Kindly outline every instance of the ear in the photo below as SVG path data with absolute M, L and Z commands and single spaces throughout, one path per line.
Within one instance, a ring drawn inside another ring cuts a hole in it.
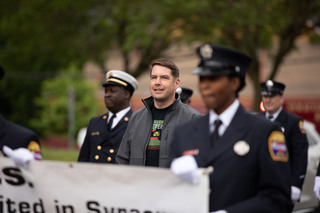
M 281 96 L 280 102 L 283 106 L 284 103 L 284 99 L 282 94 Z
M 177 89 L 180 85 L 180 78 L 177 78 L 175 82 L 175 89 Z
M 130 96 L 131 96 L 129 91 L 126 89 L 124 89 L 126 99 L 129 100 L 130 100 Z
M 232 91 L 236 92 L 240 86 L 241 84 L 241 82 L 240 78 L 236 77 L 232 77 L 234 78 L 231 78 L 231 81 Z

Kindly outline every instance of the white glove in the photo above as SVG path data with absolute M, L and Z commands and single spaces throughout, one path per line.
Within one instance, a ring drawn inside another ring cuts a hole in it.
M 320 199 L 320 176 L 316 176 L 315 179 L 314 188 L 314 192 L 316 196 L 318 199 L 319 201 Z
M 217 210 L 219 211 L 209 212 L 212 213 L 227 213 L 227 211 L 223 210 Z
M 292 203 L 295 203 L 299 201 L 301 193 L 301 191 L 298 187 L 292 186 L 291 187 L 291 197 Z
M 25 168 L 27 168 L 28 164 L 29 161 L 34 160 L 34 156 L 33 155 L 28 149 L 24 148 L 20 148 L 13 150 L 7 146 L 3 146 L 3 151 L 6 155 L 12 159 L 17 166 L 21 166 Z
M 192 155 L 186 155 L 181 157 L 180 157 L 173 160 L 170 167 L 171 170 L 174 174 L 188 182 L 193 184 L 197 184 L 199 181 L 198 166 L 195 159 Z

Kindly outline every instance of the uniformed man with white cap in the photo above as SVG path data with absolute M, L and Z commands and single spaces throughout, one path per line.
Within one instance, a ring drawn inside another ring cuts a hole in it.
M 245 75 L 251 61 L 249 56 L 241 52 L 230 49 L 209 44 L 205 44 L 196 49 L 200 59 L 200 63 L 194 73 L 199 76 L 199 91 L 205 104 L 209 111 L 206 115 L 197 119 L 190 121 L 175 128 L 170 149 L 169 160 L 173 172 L 184 179 L 189 179 L 192 184 L 197 182 L 193 171 L 194 165 L 190 170 L 190 176 L 186 175 L 188 171 L 187 166 L 195 164 L 189 161 L 193 158 L 197 166 L 204 168 L 213 167 L 213 171 L 210 175 L 210 188 L 209 211 L 217 213 L 255 213 L 266 212 L 273 213 L 277 212 L 288 213 L 290 205 L 290 171 L 286 146 L 284 136 L 279 125 L 268 121 L 245 111 L 238 99 L 238 94 L 245 84 Z
M 92 118 L 89 123 L 83 145 L 82 144 L 78 160 L 80 162 L 112 163 L 115 163 L 115 158 L 122 138 L 132 113 L 132 110 L 130 106 L 130 101 L 134 91 L 138 88 L 138 82 L 133 76 L 125 72 L 117 70 L 110 70 L 106 75 L 106 80 L 103 84 L 105 91 L 104 101 L 105 105 L 108 110 L 108 113 Z
M 294 207 L 294 203 L 298 202 L 300 199 L 301 192 L 305 177 L 307 168 L 308 158 L 308 143 L 304 127 L 302 118 L 285 110 L 282 106 L 284 101 L 283 95 L 285 88 L 285 84 L 273 80 L 269 80 L 260 84 L 261 90 L 262 99 L 265 110 L 261 115 L 270 121 L 278 123 L 281 127 L 284 133 L 289 154 L 289 160 L 291 168 L 291 173 L 292 177 L 291 184 L 291 198 L 293 203 L 292 208 Z

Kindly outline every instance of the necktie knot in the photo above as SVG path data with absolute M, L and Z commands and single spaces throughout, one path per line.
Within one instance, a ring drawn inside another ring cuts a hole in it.
M 221 120 L 217 119 L 214 121 L 214 125 L 215 129 L 217 129 L 221 126 L 222 122 Z
M 110 130 L 112 128 L 113 120 L 116 116 L 116 114 L 113 114 L 110 119 L 107 125 L 107 130 Z
M 273 119 L 273 115 L 269 115 L 268 118 L 271 122 Z

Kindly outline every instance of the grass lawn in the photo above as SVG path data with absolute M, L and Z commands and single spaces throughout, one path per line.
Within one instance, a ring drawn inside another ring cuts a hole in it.
M 76 162 L 79 154 L 79 150 L 75 149 L 59 149 L 43 146 L 41 147 L 42 151 L 42 156 L 43 160 L 63 161 L 74 162 Z

